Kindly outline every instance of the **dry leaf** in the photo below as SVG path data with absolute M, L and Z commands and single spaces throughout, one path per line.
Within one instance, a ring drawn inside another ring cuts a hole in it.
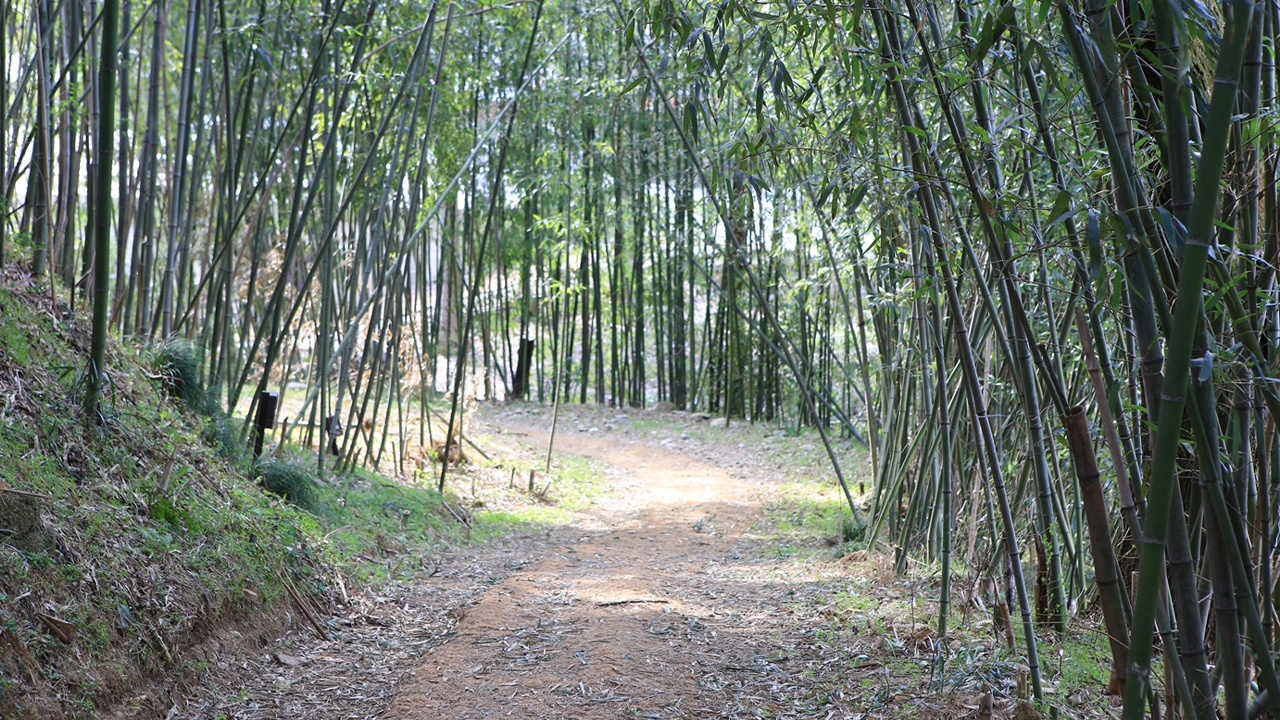
M 77 632 L 76 627 L 72 624 L 55 616 L 43 613 L 37 613 L 37 616 L 42 622 L 53 636 L 65 644 L 71 645 L 75 640 Z
M 298 667 L 309 663 L 310 659 L 290 655 L 279 652 L 273 652 L 273 658 L 280 664 L 289 667 Z

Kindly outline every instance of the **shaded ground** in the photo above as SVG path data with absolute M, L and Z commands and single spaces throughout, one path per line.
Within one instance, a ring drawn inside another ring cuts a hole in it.
M 881 561 L 862 552 L 838 562 L 839 553 L 796 548 L 775 534 L 776 518 L 765 520 L 785 478 L 782 468 L 812 461 L 814 449 L 780 437 L 736 445 L 723 440 L 736 430 L 719 430 L 716 443 L 680 430 L 697 420 L 678 417 L 659 423 L 637 414 L 628 419 L 585 409 L 563 418 L 555 449 L 600 460 L 614 490 L 572 523 L 512 535 L 505 540 L 447 555 L 399 558 L 420 567 L 371 594 L 353 597 L 343 616 L 327 620 L 329 640 L 305 626 L 255 652 L 210 654 L 210 678 L 192 696 L 174 699 L 170 718 L 619 718 L 785 718 L 978 717 L 979 699 L 988 688 L 996 692 L 995 717 L 1035 717 L 1008 700 L 1022 670 L 991 642 L 952 643 L 947 676 L 932 673 L 939 646 L 930 626 L 929 583 L 894 582 Z M 545 449 L 550 412 L 497 410 L 491 429 L 505 440 Z M 1068 702 L 1105 710 L 1106 702 L 1091 694 Z

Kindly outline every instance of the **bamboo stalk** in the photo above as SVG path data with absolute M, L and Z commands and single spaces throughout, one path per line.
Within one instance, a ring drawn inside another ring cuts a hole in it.
M 1169 341 L 1148 496 L 1148 513 L 1141 545 L 1138 591 L 1139 602 L 1135 605 L 1130 644 L 1130 671 L 1127 677 L 1123 720 L 1141 720 L 1147 686 L 1157 592 L 1163 573 L 1164 554 L 1172 495 L 1175 489 L 1177 456 L 1195 328 L 1202 313 L 1201 293 L 1208 253 L 1213 244 L 1212 236 L 1225 152 L 1234 110 L 1236 87 L 1254 5 L 1247 0 L 1234 0 L 1218 63 L 1188 229 L 1188 236 L 1181 265 L 1178 297 L 1182 299 L 1175 308 Z M 1280 689 L 1270 689 L 1273 697 L 1280 698 Z
M 92 329 L 88 374 L 89 382 L 84 401 L 85 417 L 97 418 L 101 395 L 104 387 L 106 346 L 109 314 L 110 240 L 111 219 L 108 202 L 97 204 L 96 216 L 89 219 L 92 227 L 95 251 Z M 95 193 L 104 199 L 108 194 L 112 175 L 111 149 L 114 130 L 114 99 L 115 95 L 119 8 L 119 0 L 104 0 L 102 27 L 102 53 L 100 59 L 98 80 L 101 102 L 97 141 L 97 174 L 94 180 Z
M 1117 691 L 1124 684 L 1127 664 L 1127 645 L 1128 630 L 1126 626 L 1124 592 L 1111 542 L 1111 533 L 1096 460 L 1083 407 L 1075 406 L 1066 415 L 1067 437 L 1087 518 L 1097 586 L 1113 661 L 1111 686 Z

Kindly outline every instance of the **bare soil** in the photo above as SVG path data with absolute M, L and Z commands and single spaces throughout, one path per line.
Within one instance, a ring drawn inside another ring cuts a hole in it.
M 572 432 L 559 439 L 560 450 L 599 459 L 627 473 L 628 494 L 598 508 L 584 531 L 501 584 L 465 613 L 452 640 L 432 654 L 401 688 L 388 716 L 400 718 L 478 718 L 496 716 L 585 719 L 628 717 L 735 717 L 755 706 L 787 701 L 786 674 L 778 672 L 779 648 L 769 640 L 773 594 L 723 571 L 741 561 L 742 531 L 758 519 L 759 495 L 720 469 L 671 450 Z M 545 445 L 545 436 L 531 429 L 531 437 Z M 743 693 L 762 679 L 762 687 Z
M 918 619 L 902 597 L 911 587 L 886 581 L 853 610 L 834 601 L 849 585 L 850 566 L 835 553 L 797 564 L 761 517 L 783 478 L 779 468 L 811 457 L 813 448 L 789 447 L 783 442 L 732 443 L 732 427 L 717 442 L 702 442 L 679 430 L 698 419 L 671 415 L 659 429 L 640 430 L 606 410 L 581 410 L 562 418 L 555 450 L 602 461 L 613 490 L 572 523 L 512 535 L 504 540 L 433 557 L 405 555 L 401 560 L 421 567 L 384 587 L 352 598 L 343 616 L 327 619 L 327 640 L 299 621 L 288 635 L 261 648 L 209 656 L 209 672 L 201 687 L 174 702 L 166 718 L 423 718 L 783 718 L 976 717 L 982 692 L 998 683 L 976 676 L 943 692 L 930 691 L 927 667 L 938 649 L 923 599 Z M 518 410 L 491 417 L 493 432 L 532 447 L 547 447 L 550 412 Z M 1000 698 L 1017 673 L 1012 670 L 997 688 L 996 717 L 1008 716 L 1015 705 Z M 893 612 L 876 608 L 896 602 Z

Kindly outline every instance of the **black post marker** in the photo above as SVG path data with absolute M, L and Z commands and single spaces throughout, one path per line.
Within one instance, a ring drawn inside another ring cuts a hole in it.
M 263 447 L 264 436 L 266 430 L 274 428 L 275 424 L 275 419 L 278 403 L 278 393 L 264 392 L 260 393 L 256 416 L 256 430 L 254 450 L 255 458 L 260 457 Z

